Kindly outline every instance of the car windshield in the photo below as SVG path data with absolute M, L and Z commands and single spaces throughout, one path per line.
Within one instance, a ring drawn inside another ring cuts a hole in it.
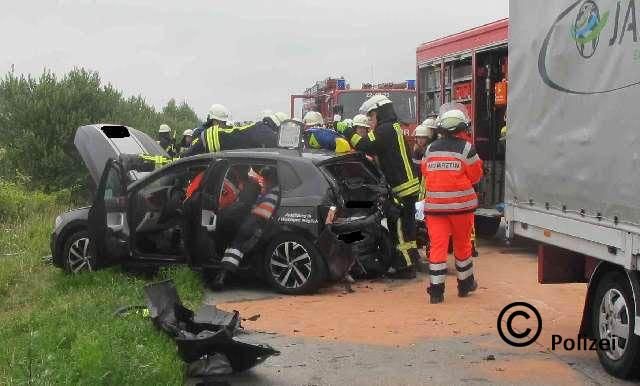
M 342 92 L 338 97 L 338 105 L 342 105 L 342 116 L 346 118 L 352 118 L 359 113 L 359 109 L 363 102 L 375 94 L 382 94 L 386 96 L 392 101 L 394 108 L 399 120 L 404 123 L 412 123 L 416 122 L 416 96 L 415 91 L 410 90 L 398 91 L 371 91 L 364 90 L 360 91 L 352 91 Z

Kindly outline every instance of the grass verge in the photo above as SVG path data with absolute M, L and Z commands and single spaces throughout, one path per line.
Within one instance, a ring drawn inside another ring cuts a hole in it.
M 118 385 L 183 385 L 184 364 L 178 357 L 174 342 L 161 332 L 156 330 L 149 319 L 134 315 L 123 318 L 113 316 L 114 310 L 123 305 L 144 304 L 142 288 L 148 282 L 164 278 L 173 278 L 184 303 L 192 308 L 200 304 L 203 292 L 199 275 L 186 268 L 178 268 L 161 271 L 157 278 L 147 279 L 125 273 L 116 268 L 73 276 L 65 274 L 54 266 L 43 264 L 41 257 L 49 254 L 48 243 L 54 217 L 65 209 L 58 204 L 43 210 L 38 210 L 23 218 L 0 224 L 0 385 L 31 384 Z

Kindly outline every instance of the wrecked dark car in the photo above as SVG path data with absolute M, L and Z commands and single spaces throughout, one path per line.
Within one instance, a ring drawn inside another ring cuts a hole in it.
M 281 195 L 275 216 L 257 244 L 242 262 L 241 271 L 256 274 L 278 291 L 289 294 L 314 293 L 324 282 L 341 280 L 349 271 L 364 274 L 371 270 L 385 272 L 395 251 L 383 215 L 388 195 L 388 188 L 376 167 L 360 153 L 335 154 L 330 152 L 280 148 L 225 151 L 180 159 L 153 171 L 136 170 L 128 160 L 135 154 L 166 156 L 165 152 L 145 133 L 123 126 L 98 124 L 79 127 L 74 142 L 97 187 L 92 206 L 69 211 L 57 217 L 51 239 L 52 261 L 61 268 L 73 273 L 119 264 L 129 267 L 152 268 L 168 264 L 187 264 L 206 273 L 217 272 L 225 248 L 231 240 L 242 218 L 249 213 L 250 205 L 240 210 L 228 211 L 221 203 L 225 182 L 235 173 L 258 173 L 264 167 L 276 168 Z M 202 182 L 197 193 L 185 198 L 191 183 L 199 175 Z

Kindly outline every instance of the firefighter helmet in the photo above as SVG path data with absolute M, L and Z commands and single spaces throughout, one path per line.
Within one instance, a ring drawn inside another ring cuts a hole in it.
M 414 136 L 417 137 L 428 137 L 432 136 L 432 129 L 428 128 L 422 124 L 419 124 L 414 131 Z
M 357 114 L 353 119 L 353 127 L 357 127 L 358 126 L 363 127 L 370 128 L 370 122 L 367 116 L 363 114 Z
M 193 134 L 193 130 L 191 129 L 186 129 L 185 131 L 184 129 L 183 136 L 192 136 Z
M 275 112 L 270 116 L 271 118 L 277 126 L 279 126 L 285 121 L 289 119 L 288 115 L 286 113 L 282 112 Z
M 385 96 L 381 94 L 377 94 L 366 100 L 361 106 L 359 111 L 363 114 L 367 114 L 381 106 L 392 103 L 390 99 Z
M 451 132 L 456 132 L 469 129 L 470 124 L 470 120 L 465 106 L 459 103 L 446 103 L 440 107 L 440 113 L 437 120 L 437 128 L 443 130 Z
M 303 123 L 307 126 L 323 126 L 324 124 L 324 120 L 322 116 L 319 112 L 314 111 L 310 111 L 305 114 L 305 115 L 303 119 Z
M 213 104 L 210 108 L 208 112 L 207 118 L 217 120 L 222 122 L 226 122 L 231 121 L 231 115 L 229 110 L 224 106 L 220 104 Z
M 171 131 L 171 129 L 169 125 L 165 124 L 161 124 L 158 131 L 160 133 L 170 133 Z

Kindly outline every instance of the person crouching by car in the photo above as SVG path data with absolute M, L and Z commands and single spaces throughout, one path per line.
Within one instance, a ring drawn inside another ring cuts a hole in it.
M 233 240 L 226 249 L 223 257 L 221 261 L 222 265 L 221 269 L 215 276 L 210 284 L 211 287 L 218 290 L 223 288 L 225 280 L 229 274 L 237 270 L 246 254 L 250 252 L 260 240 L 267 227 L 270 225 L 278 206 L 280 199 L 280 191 L 277 179 L 276 168 L 271 166 L 265 166 L 259 173 L 263 180 L 264 187 L 254 204 L 249 215 L 241 224 Z

